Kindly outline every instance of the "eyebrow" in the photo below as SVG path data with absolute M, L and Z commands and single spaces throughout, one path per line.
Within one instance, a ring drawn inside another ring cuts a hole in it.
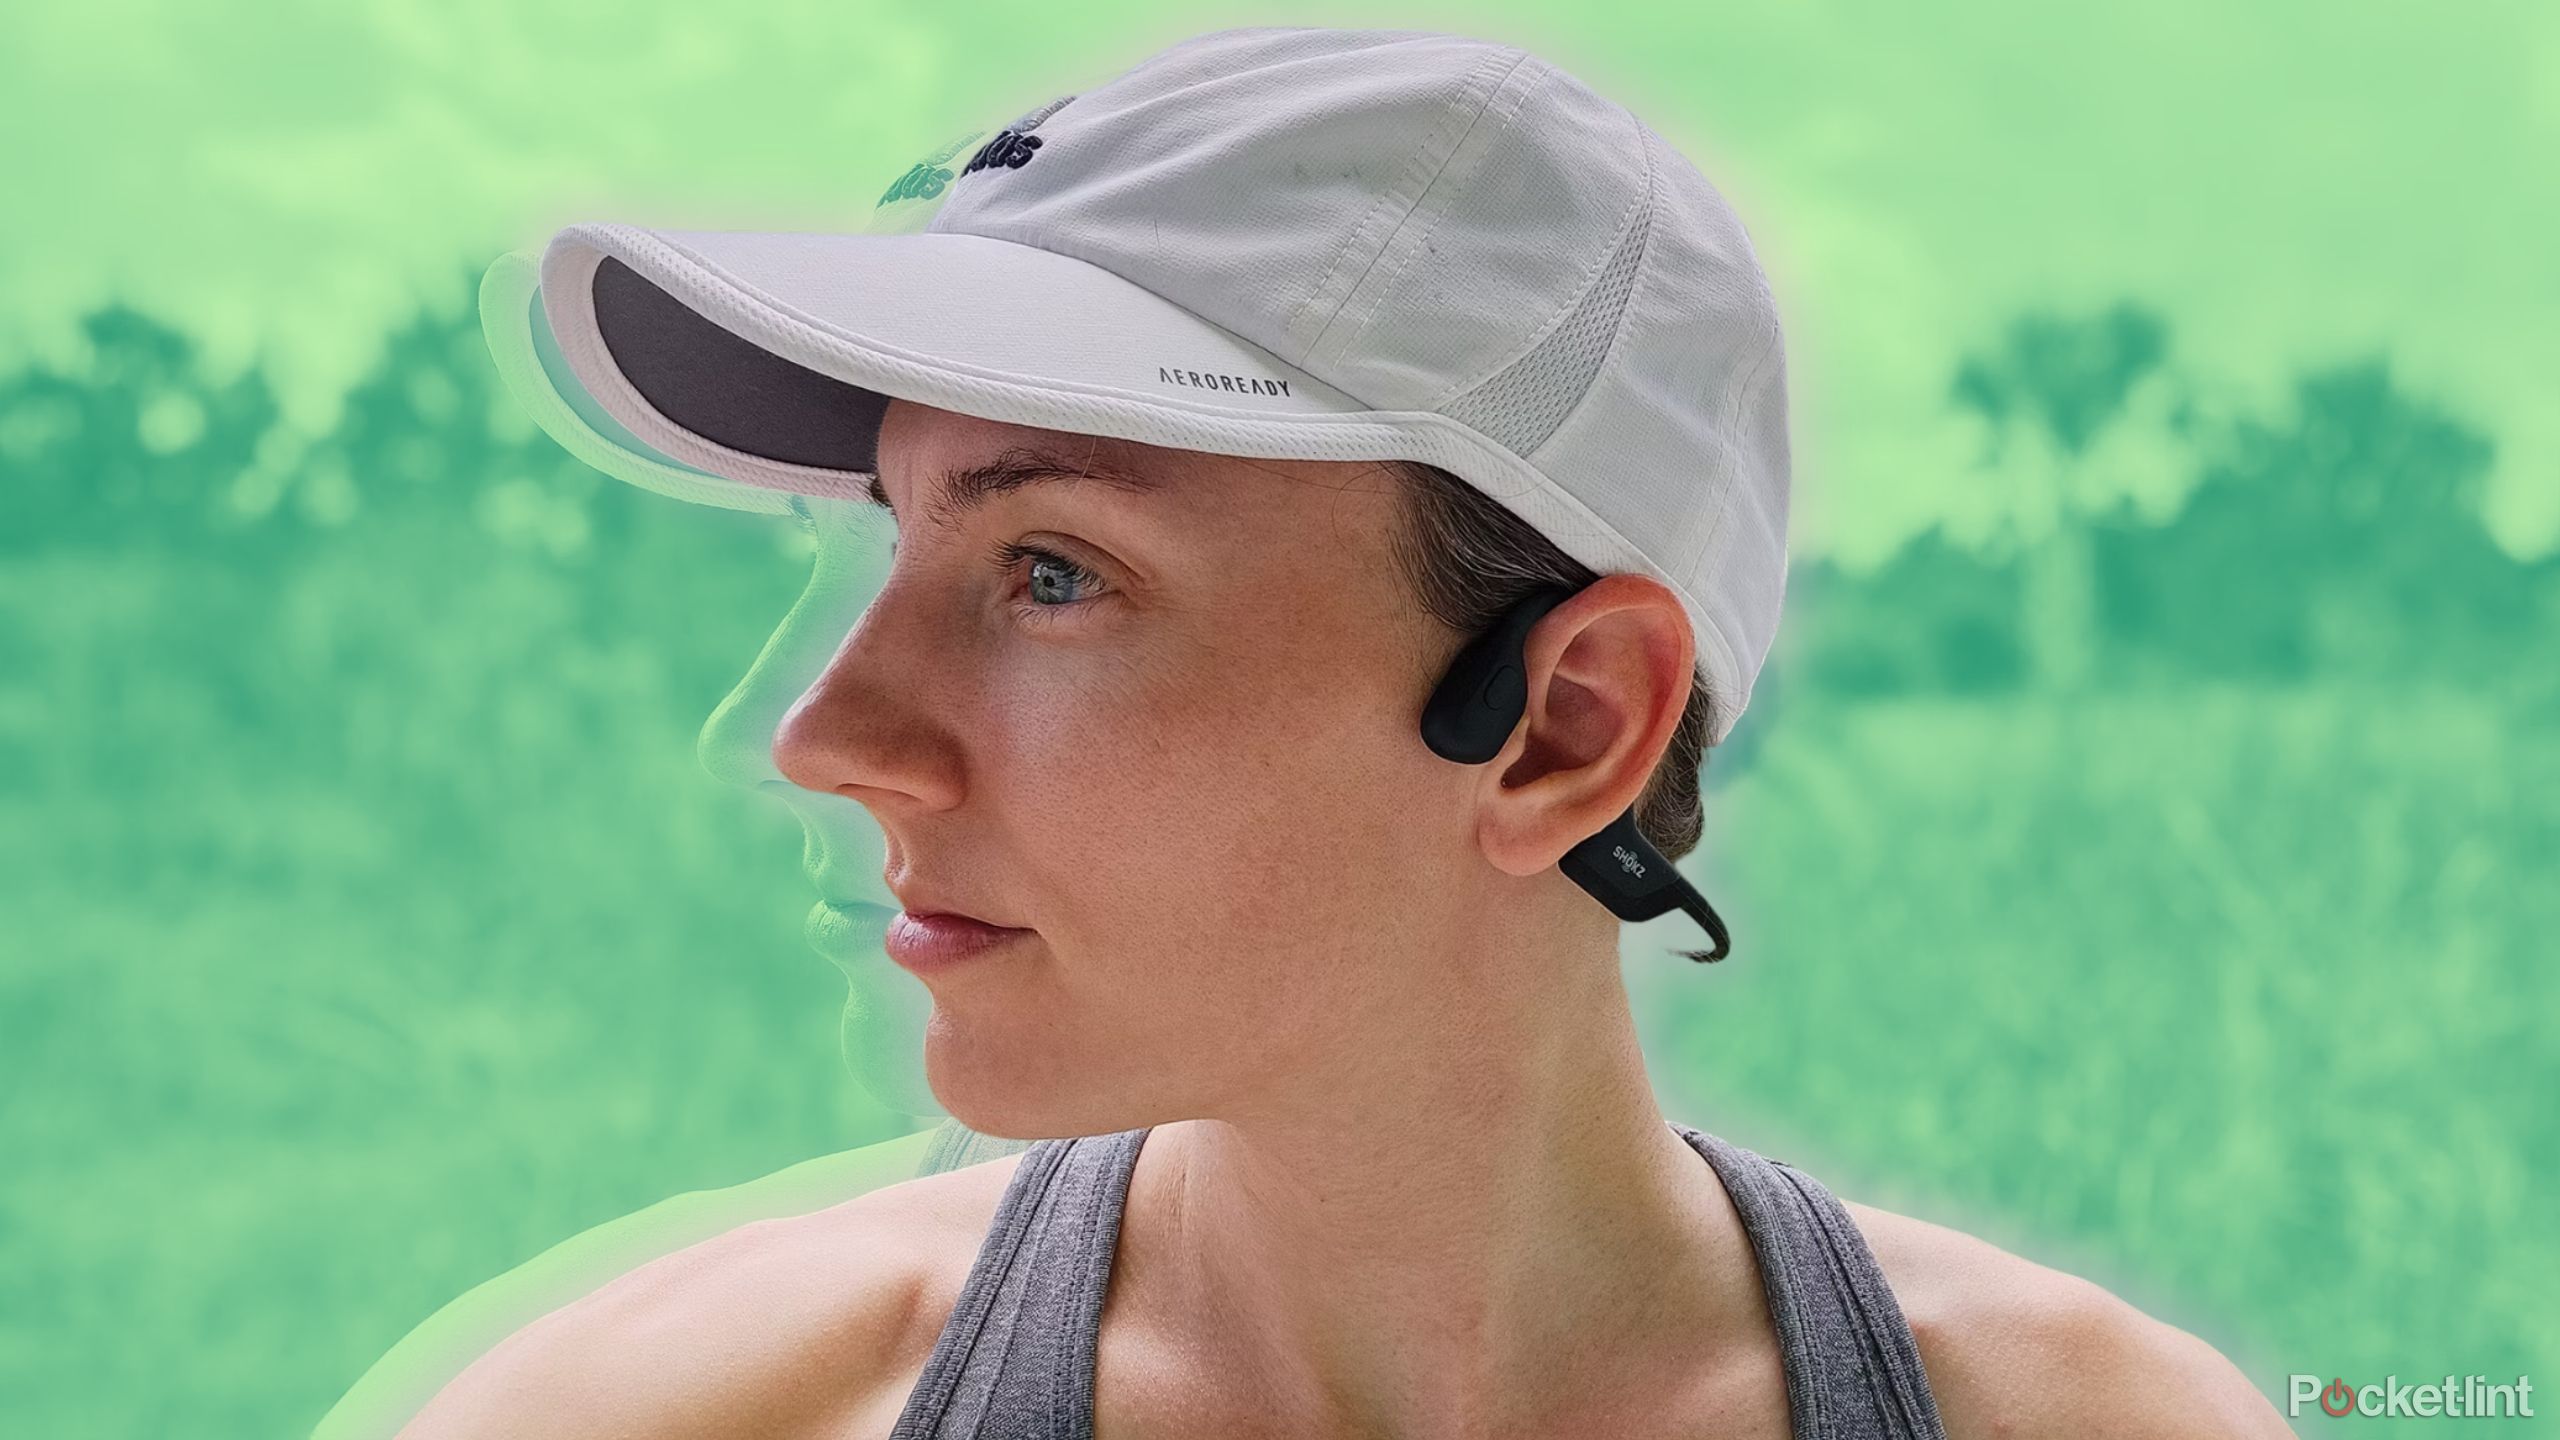
M 1058 454 L 1031 446 L 1013 446 L 984 462 L 944 472 L 935 498 L 925 507 L 929 523 L 946 529 L 999 496 L 1043 484 L 1097 483 L 1130 493 L 1152 493 L 1165 488 L 1160 479 L 1092 458 L 1074 464 Z M 867 482 L 868 499 L 896 516 L 876 469 Z

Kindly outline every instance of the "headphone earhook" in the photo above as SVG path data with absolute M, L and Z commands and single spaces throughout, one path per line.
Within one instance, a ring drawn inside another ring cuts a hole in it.
M 1460 764 L 1484 764 L 1500 752 L 1526 711 L 1525 640 L 1534 623 L 1577 591 L 1548 586 L 1516 602 L 1497 623 L 1461 649 L 1427 701 L 1418 727 L 1433 753 Z M 1599 832 L 1577 843 L 1559 860 L 1559 869 L 1621 920 L 1646 921 L 1676 908 L 1695 918 L 1714 940 L 1713 950 L 1690 957 L 1704 963 L 1724 958 L 1731 950 L 1728 930 L 1708 902 L 1640 832 L 1632 806 Z

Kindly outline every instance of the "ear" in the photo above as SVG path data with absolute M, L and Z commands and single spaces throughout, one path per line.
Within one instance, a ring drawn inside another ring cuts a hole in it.
M 1571 846 L 1600 831 L 1636 803 L 1672 738 L 1690 693 L 1695 644 L 1685 610 L 1675 593 L 1652 577 L 1629 573 L 1603 576 L 1546 614 L 1528 633 L 1524 651 L 1528 696 L 1522 722 L 1490 765 L 1477 835 L 1489 859 L 1506 873 L 1527 876 L 1554 865 Z

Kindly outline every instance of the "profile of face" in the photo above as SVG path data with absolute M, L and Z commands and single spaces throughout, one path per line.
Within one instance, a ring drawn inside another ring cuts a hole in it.
M 1273 1085 L 1369 1064 L 1355 1049 L 1446 984 L 1486 982 L 1376 960 L 1426 951 L 1495 881 L 1478 838 L 1482 770 L 1441 761 L 1417 737 L 1418 709 L 1462 638 L 1419 609 L 1389 547 L 1400 503 L 1393 475 L 1367 462 L 1265 461 L 1029 428 L 895 400 L 879 434 L 879 487 L 889 504 L 809 500 L 818 549 L 809 586 L 702 732 L 702 758 L 718 777 L 780 797 L 804 824 L 806 864 L 822 898 L 810 937 L 851 979 L 845 1049 L 857 1076 L 892 1105 L 1009 1138 L 1098 1133 L 1247 1108 Z M 882 952 L 879 927 L 901 903 L 1032 932 L 951 965 L 909 974 Z

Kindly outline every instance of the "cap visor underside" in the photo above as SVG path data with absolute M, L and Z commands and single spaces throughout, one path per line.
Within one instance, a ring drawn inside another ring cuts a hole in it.
M 483 275 L 478 294 L 479 320 L 496 370 L 507 391 L 539 428 L 579 461 L 627 483 L 686 502 L 755 513 L 782 514 L 790 501 L 782 492 L 750 486 L 686 464 L 647 445 L 599 405 L 579 381 L 560 350 L 539 297 L 540 252 L 521 249 L 498 256 Z

